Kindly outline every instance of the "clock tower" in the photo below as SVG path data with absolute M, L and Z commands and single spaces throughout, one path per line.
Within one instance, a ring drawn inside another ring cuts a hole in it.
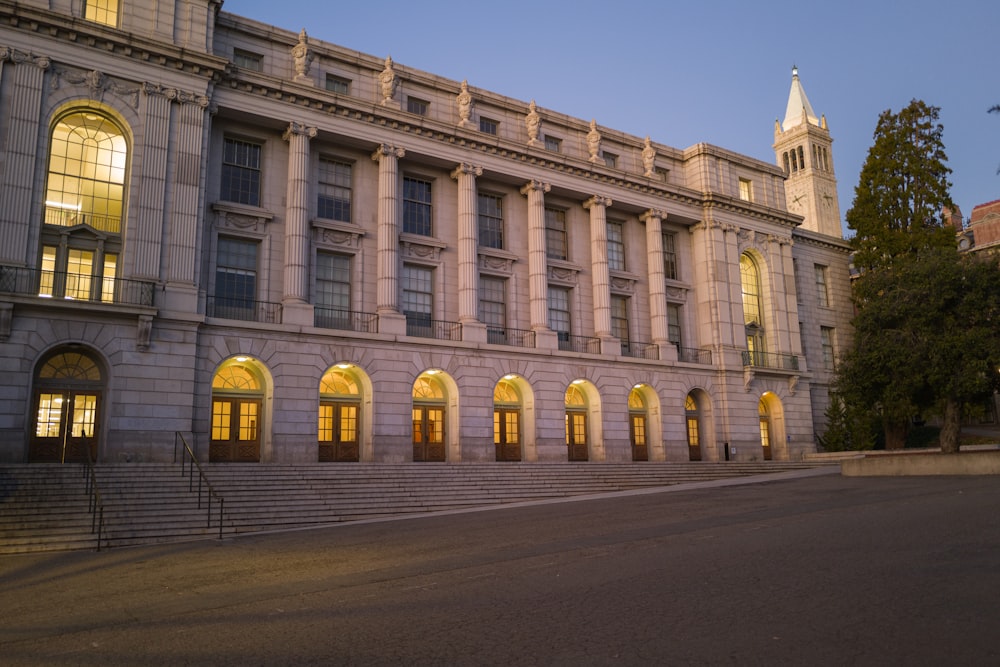
M 842 228 L 832 152 L 832 141 L 825 117 L 816 116 L 802 86 L 797 69 L 793 67 L 791 88 L 783 122 L 775 120 L 775 150 L 778 165 L 784 169 L 787 179 L 785 185 L 786 207 L 791 212 L 804 217 L 802 228 L 842 239 Z

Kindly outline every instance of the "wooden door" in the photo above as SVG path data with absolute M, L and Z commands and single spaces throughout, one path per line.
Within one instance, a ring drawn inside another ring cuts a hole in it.
M 630 414 L 630 436 L 632 448 L 632 461 L 648 461 L 648 449 L 646 433 L 646 414 Z
M 97 460 L 98 435 L 100 430 L 99 415 L 101 393 L 93 391 L 77 391 L 53 389 L 37 391 L 35 402 L 36 423 L 34 432 L 29 442 L 29 461 L 54 463 L 87 461 L 88 453 L 92 462 Z
M 436 406 L 423 406 L 419 405 L 413 407 L 412 412 L 413 429 L 412 433 L 413 447 L 413 461 L 418 462 L 445 462 L 444 420 L 445 412 L 444 407 Z
M 360 406 L 356 403 L 322 401 L 319 408 L 319 448 L 318 461 L 323 462 L 359 462 L 359 445 L 358 422 Z
M 587 415 L 585 411 L 566 410 L 566 436 L 568 451 L 568 461 L 588 461 L 587 422 Z
M 210 462 L 260 462 L 261 410 L 262 400 L 255 398 L 233 397 L 223 397 L 215 396 L 212 402 L 212 420 L 209 458 Z
M 520 410 L 508 408 L 494 408 L 494 441 L 496 449 L 496 461 L 521 461 L 520 422 Z

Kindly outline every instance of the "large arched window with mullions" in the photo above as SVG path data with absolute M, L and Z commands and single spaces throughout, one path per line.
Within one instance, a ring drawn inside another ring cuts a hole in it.
M 61 116 L 53 126 L 50 142 L 44 217 L 41 236 L 39 296 L 90 301 L 113 301 L 119 266 L 128 162 L 128 145 L 122 128 L 105 114 L 90 108 L 83 110 L 73 110 Z

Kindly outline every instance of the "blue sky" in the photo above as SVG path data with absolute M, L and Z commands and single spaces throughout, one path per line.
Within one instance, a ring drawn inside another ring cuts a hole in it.
M 396 62 L 527 102 L 534 98 L 539 106 L 681 148 L 704 141 L 773 163 L 773 121 L 784 115 L 794 64 L 816 114 L 825 114 L 834 140 L 833 153 L 843 216 L 850 207 L 880 111 L 900 109 L 916 98 L 940 108 L 954 200 L 967 218 L 975 205 L 1000 198 L 1000 114 L 987 114 L 988 107 L 1000 103 L 1000 3 L 993 0 L 906 0 L 841 0 L 837 2 L 702 0 L 635 0 L 558 2 L 510 0 L 500 3 L 446 0 L 359 2 L 328 0 L 226 0 L 223 10 L 296 32 L 304 27 L 312 37 L 380 57 L 391 55 Z

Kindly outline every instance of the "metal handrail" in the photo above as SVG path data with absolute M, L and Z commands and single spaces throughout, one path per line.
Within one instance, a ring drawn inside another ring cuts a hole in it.
M 0 292 L 72 301 L 104 303 L 110 304 L 152 307 L 154 302 L 155 284 L 151 282 L 121 278 L 103 277 L 99 278 L 92 275 L 62 271 L 55 271 L 5 265 L 0 265 Z
M 91 455 L 89 446 L 86 446 L 86 456 L 84 468 L 84 475 L 86 479 L 85 493 L 89 496 L 88 512 L 92 514 L 92 522 L 91 533 L 97 532 L 97 551 L 101 551 L 104 524 L 103 507 L 103 503 L 97 482 L 95 467 Z
M 712 363 L 712 354 L 711 350 L 698 348 L 684 347 L 676 345 L 678 356 L 678 360 L 682 362 L 709 365 Z
M 565 332 L 557 331 L 558 337 L 558 349 L 564 351 L 570 351 L 584 353 L 600 354 L 601 350 L 601 343 L 600 339 L 596 337 L 571 335 Z
M 209 317 L 274 324 L 280 324 L 282 320 L 282 303 L 270 302 L 220 296 L 207 296 L 206 301 L 206 315 Z
M 656 344 L 632 340 L 621 340 L 621 347 L 622 355 L 635 358 L 650 360 L 659 360 L 659 348 Z
M 497 345 L 502 345 L 518 347 L 535 348 L 535 332 L 531 330 L 525 330 L 512 328 L 498 327 L 487 325 L 487 343 Z
M 343 330 L 368 333 L 378 333 L 378 314 L 372 313 L 314 306 L 314 326 L 322 328 Z
M 462 325 L 457 322 L 429 319 L 419 317 L 407 316 L 406 335 L 416 337 L 444 340 L 458 341 L 462 340 Z
M 742 350 L 743 366 L 749 367 L 775 369 L 789 371 L 799 371 L 798 356 L 791 355 Z
M 184 475 L 186 469 L 189 479 L 189 492 L 193 491 L 193 474 L 196 467 L 199 475 L 198 494 L 198 509 L 201 509 L 202 486 L 207 487 L 207 519 L 206 528 L 211 528 L 211 502 L 214 497 L 219 503 L 219 538 L 222 539 L 223 533 L 224 498 L 215 491 L 208 480 L 198 460 L 183 435 L 179 431 L 175 432 L 174 461 L 177 461 L 177 448 L 178 440 L 184 445 L 181 454 L 181 474 Z

